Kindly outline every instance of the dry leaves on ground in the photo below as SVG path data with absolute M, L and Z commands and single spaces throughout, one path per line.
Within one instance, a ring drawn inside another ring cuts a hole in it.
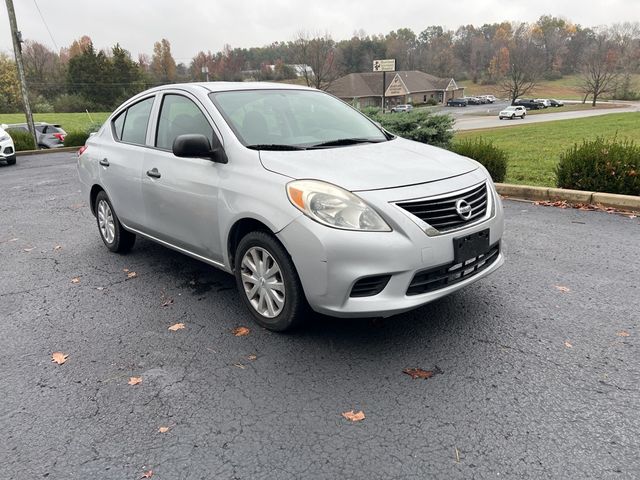
M 565 293 L 570 292 L 570 289 L 568 287 L 564 286 L 556 285 L 555 288 L 561 292 Z
M 142 383 L 142 377 L 130 377 L 127 383 L 130 385 L 137 385 Z
M 74 284 L 79 284 L 80 282 L 80 277 L 75 277 L 71 279 L 71 283 Z
M 565 341 L 564 344 L 565 347 L 569 348 L 573 348 L 573 346 L 569 341 Z
M 166 300 L 160 305 L 163 307 L 167 307 L 173 304 L 174 304 L 174 299 L 170 298 Z
M 407 368 L 403 370 L 403 374 L 404 373 L 408 375 L 413 379 L 417 379 L 418 378 L 422 379 L 426 379 L 430 378 L 435 375 L 444 373 L 436 364 L 433 370 L 426 370 L 419 368 Z
M 176 331 L 181 329 L 185 329 L 186 328 L 184 323 L 177 323 L 173 325 L 167 328 L 171 331 Z
M 153 475 L 153 470 L 148 470 L 142 474 L 141 479 L 147 479 L 152 477 Z
M 257 359 L 257 356 L 254 354 L 247 356 L 247 358 L 248 360 L 253 361 Z
M 56 363 L 59 365 L 61 365 L 65 363 L 69 355 L 62 352 L 55 352 L 53 353 L 52 354 L 52 362 Z
M 62 246 L 61 245 L 57 245 L 54 247 L 54 251 L 57 251 L 62 249 Z
M 599 204 L 572 203 L 565 200 L 559 200 L 557 201 L 539 201 L 533 202 L 534 205 L 555 207 L 564 209 L 568 208 L 572 208 L 584 211 L 600 211 L 608 213 L 615 213 L 624 215 L 632 219 L 636 218 L 636 213 L 629 210 L 618 209 L 611 207 L 607 207 Z
M 354 412 L 354 410 L 350 410 L 352 411 L 343 412 L 341 415 L 346 419 L 352 422 L 357 422 L 362 420 L 365 419 L 365 415 L 363 411 Z
M 127 277 L 128 279 L 135 278 L 139 275 L 134 271 L 131 271 L 127 273 Z
M 630 335 L 630 333 L 626 331 L 622 330 L 622 331 L 617 332 L 617 336 L 622 337 L 629 337 Z
M 161 433 L 165 433 L 169 431 L 169 427 L 164 426 L 160 426 L 162 427 L 159 427 L 158 432 Z
M 238 327 L 237 327 L 231 332 L 237 337 L 245 336 L 250 333 L 250 329 L 246 327 L 242 326 Z
M 34 250 L 35 247 L 28 247 L 30 248 L 26 248 L 22 249 L 26 252 L 29 252 L 33 250 Z

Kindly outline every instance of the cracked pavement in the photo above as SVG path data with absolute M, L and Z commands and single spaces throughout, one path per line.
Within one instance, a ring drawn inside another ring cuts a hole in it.
M 505 266 L 497 273 L 467 289 L 415 311 L 385 320 L 343 320 L 314 316 L 304 330 L 282 336 L 256 327 L 238 297 L 232 277 L 183 255 L 141 239 L 126 257 L 108 252 L 100 240 L 94 218 L 80 197 L 73 153 L 19 157 L 17 166 L 0 166 L 0 390 L 3 400 L 0 416 L 0 479 L 136 479 L 151 468 L 155 479 L 386 479 L 580 478 L 631 479 L 640 477 L 640 328 L 640 220 L 598 212 L 559 209 L 506 200 Z M 444 372 L 427 380 L 413 380 L 401 370 L 410 367 L 432 369 L 437 365 Z M 350 424 L 339 414 L 352 409 L 365 411 L 366 420 Z M 54 350 L 70 354 L 64 366 L 50 362 Z M 243 325 L 252 329 L 247 337 L 234 337 L 231 329 Z M 142 376 L 141 385 L 127 385 L 129 376 Z M 179 321 L 187 328 L 174 332 L 166 329 Z M 138 273 L 129 280 L 124 269 Z

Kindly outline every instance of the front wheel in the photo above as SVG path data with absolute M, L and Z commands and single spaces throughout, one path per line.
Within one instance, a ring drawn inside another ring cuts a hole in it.
M 511 119 L 512 120 L 516 119 L 515 118 L 515 114 L 512 114 Z
M 108 197 L 103 190 L 97 196 L 95 202 L 95 214 L 100 234 L 104 244 L 110 251 L 120 253 L 125 253 L 131 250 L 135 242 L 136 236 L 123 228 L 116 214 Z
M 16 156 L 15 154 L 11 156 L 6 158 L 6 161 L 7 165 L 15 165 L 16 163 Z
M 242 238 L 237 248 L 234 263 L 234 272 L 239 293 L 257 323 L 270 330 L 283 332 L 298 326 L 303 322 L 308 311 L 308 305 L 295 267 L 289 255 L 280 242 L 272 235 L 263 231 L 253 231 Z

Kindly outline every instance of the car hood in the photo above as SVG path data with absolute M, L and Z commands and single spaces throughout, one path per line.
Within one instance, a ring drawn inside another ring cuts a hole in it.
M 372 144 L 361 144 L 343 147 L 297 151 L 260 151 L 260 158 L 263 165 L 267 170 L 297 179 L 314 179 L 329 182 L 351 191 L 363 191 L 398 187 L 436 181 L 465 174 L 478 168 L 477 163 L 467 158 L 443 149 L 399 138 L 390 141 Z

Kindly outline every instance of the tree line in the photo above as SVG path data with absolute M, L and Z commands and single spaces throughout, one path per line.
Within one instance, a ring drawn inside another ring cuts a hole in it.
M 219 52 L 199 51 L 189 63 L 175 62 L 168 39 L 155 42 L 151 56 L 143 54 L 134 59 L 119 43 L 108 49 L 97 50 L 89 36 L 84 36 L 57 52 L 38 42 L 27 40 L 22 48 L 29 91 L 35 112 L 57 112 L 112 109 L 133 94 L 155 85 L 204 80 L 207 74 L 210 80 L 296 80 L 326 90 L 336 78 L 349 73 L 370 71 L 373 59 L 395 58 L 398 70 L 421 70 L 437 76 L 471 81 L 478 84 L 497 85 L 512 99 L 527 95 L 539 81 L 558 79 L 568 75 L 579 75 L 584 94 L 594 102 L 605 93 L 620 99 L 640 99 L 633 75 L 640 72 L 640 23 L 626 23 L 603 27 L 584 27 L 562 18 L 545 15 L 533 23 L 505 22 L 476 26 L 466 24 L 452 31 L 439 26 L 429 26 L 417 34 L 409 28 L 401 28 L 382 35 L 369 35 L 362 31 L 355 32 L 350 39 L 336 41 L 327 33 L 318 34 L 300 33 L 294 39 L 251 48 L 233 48 L 227 45 Z M 8 55 L 0 54 L 0 112 L 20 111 L 21 107 L 14 63 Z

